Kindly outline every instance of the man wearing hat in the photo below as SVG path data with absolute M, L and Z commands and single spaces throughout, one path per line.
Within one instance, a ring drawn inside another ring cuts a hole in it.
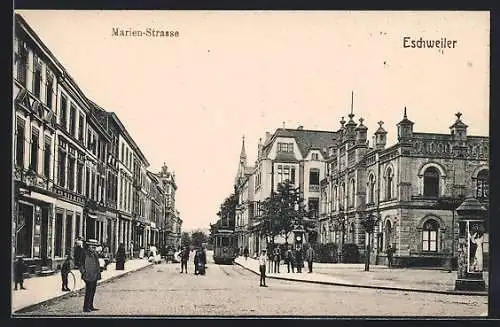
M 14 280 L 15 286 L 14 290 L 18 290 L 18 285 L 19 283 L 20 287 L 21 290 L 25 290 L 25 287 L 23 286 L 24 278 L 24 274 L 27 270 L 26 264 L 24 263 L 23 256 L 21 255 L 16 257 L 17 261 L 14 264 Z
M 99 309 L 94 308 L 93 303 L 95 293 L 97 285 L 97 282 L 101 277 L 99 261 L 99 257 L 96 248 L 100 245 L 96 240 L 88 240 L 84 245 L 83 253 L 82 258 L 80 269 L 81 275 L 85 283 L 85 294 L 83 310 L 85 312 L 95 311 Z
M 266 270 L 267 258 L 266 251 L 267 250 L 263 249 L 259 258 L 260 277 L 260 286 L 263 287 L 267 287 L 265 283 L 265 279 L 266 275 L 265 276 Z

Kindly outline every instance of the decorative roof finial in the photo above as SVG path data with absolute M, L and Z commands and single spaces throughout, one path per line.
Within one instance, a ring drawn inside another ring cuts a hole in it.
M 340 123 L 342 126 L 343 127 L 346 122 L 344 119 L 344 116 L 342 116 L 340 122 Z
M 460 119 L 462 115 L 462 113 L 461 112 L 457 112 L 455 115 L 457 118 L 457 120 L 461 120 Z
M 352 90 L 351 99 L 351 110 L 350 114 L 354 116 L 353 113 L 353 92 Z
M 285 121 L 283 121 L 282 124 L 282 128 L 285 129 Z
M 378 123 L 381 128 L 384 123 L 383 121 L 379 121 Z
M 360 125 L 362 125 L 364 120 L 363 118 L 359 118 Z
M 405 105 L 404 110 L 404 118 L 407 119 L 407 110 Z

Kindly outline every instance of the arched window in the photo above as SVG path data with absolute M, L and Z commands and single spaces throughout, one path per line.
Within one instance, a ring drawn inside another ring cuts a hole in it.
M 345 183 L 342 183 L 340 193 L 339 205 L 339 209 L 344 210 L 345 196 L 346 188 Z
M 351 179 L 350 184 L 350 194 L 349 199 L 350 207 L 354 207 L 355 201 L 355 183 L 354 179 Z
M 385 224 L 384 237 L 385 242 L 384 243 L 384 250 L 388 248 L 389 245 L 392 245 L 392 225 L 390 220 L 387 220 Z
M 333 195 L 333 210 L 336 211 L 337 209 L 338 193 L 338 189 L 337 185 L 334 186 Z
M 371 174 L 369 178 L 369 198 L 369 203 L 374 203 L 375 185 L 375 179 L 373 174 Z
M 424 196 L 437 197 L 438 197 L 439 193 L 439 174 L 438 170 L 434 167 L 430 167 L 425 170 L 424 175 Z
M 350 239 L 351 243 L 355 243 L 355 226 L 353 222 L 351 222 L 350 227 Z
M 388 200 L 392 199 L 393 195 L 392 193 L 393 183 L 393 173 L 391 168 L 388 168 L 386 172 L 386 199 Z
M 439 225 L 435 220 L 431 219 L 425 222 L 423 226 L 422 233 L 422 251 L 429 252 L 437 252 L 438 237 L 438 233 Z
M 479 198 L 487 198 L 489 193 L 489 173 L 487 169 L 483 169 L 478 173 L 476 181 L 476 197 Z

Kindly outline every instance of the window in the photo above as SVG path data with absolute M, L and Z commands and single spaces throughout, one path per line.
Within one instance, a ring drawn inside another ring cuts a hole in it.
M 350 184 L 350 205 L 352 208 L 355 204 L 355 183 L 354 179 L 351 179 Z
M 434 197 L 438 197 L 439 193 L 439 174 L 438 170 L 434 167 L 428 167 L 424 173 L 424 196 Z
M 312 160 L 317 161 L 319 160 L 319 154 L 317 153 L 312 153 Z
M 37 172 L 38 170 L 38 159 L 39 139 L 39 133 L 37 129 L 33 128 L 32 130 L 31 145 L 31 154 L 30 167 L 33 171 Z
M 429 220 L 424 223 L 424 225 L 422 231 L 422 251 L 431 252 L 436 252 L 437 250 L 437 238 L 439 225 L 438 224 L 435 220 Z
M 384 249 L 387 249 L 389 245 L 392 245 L 392 225 L 390 220 L 387 220 L 385 224 L 385 231 L 384 229 L 385 237 L 385 245 Z
M 85 119 L 83 115 L 81 114 L 79 115 L 78 130 L 78 141 L 79 139 L 82 143 L 84 140 L 84 119 Z
M 476 185 L 476 197 L 481 199 L 486 198 L 488 198 L 489 192 L 489 174 L 488 170 L 484 169 L 479 172 L 477 176 Z
M 67 122 L 67 107 L 66 109 L 67 104 L 67 100 L 66 96 L 62 94 L 61 96 L 60 107 L 60 113 L 59 122 L 63 129 L 66 130 Z
M 70 107 L 70 113 L 69 128 L 69 132 L 71 135 L 72 136 L 76 137 L 76 109 L 72 104 Z
M 35 56 L 34 59 L 33 81 L 33 92 L 35 96 L 39 99 L 40 99 L 41 87 L 42 80 L 41 71 L 42 69 L 41 64 L 38 57 Z
M 89 167 L 86 167 L 86 190 L 85 195 L 88 197 L 90 197 L 90 186 L 91 182 L 90 175 L 90 171 Z
M 28 54 L 28 50 L 26 46 L 26 42 L 21 41 L 18 43 L 19 45 L 18 59 L 17 66 L 17 80 L 24 86 L 26 86 L 27 78 L 26 80 L 27 70 Z
M 295 167 L 291 167 L 291 169 L 290 180 L 292 184 L 295 184 Z
M 124 157 L 125 151 L 124 153 L 125 149 L 124 151 L 124 145 L 123 142 L 121 146 L 120 159 L 123 163 L 124 161 Z
M 83 170 L 84 168 L 83 163 L 79 162 L 77 164 L 77 192 L 80 194 L 84 193 L 83 192 Z
M 50 178 L 50 171 L 51 151 L 51 139 L 47 137 L 45 138 L 44 149 L 44 163 L 43 171 L 44 175 L 46 178 Z
M 319 187 L 320 177 L 320 173 L 319 169 L 315 168 L 311 168 L 313 169 L 310 169 L 309 178 L 309 184 L 312 185 L 318 185 Z
M 373 204 L 375 199 L 374 200 L 375 190 L 375 180 L 374 175 L 371 174 L 369 178 L 369 186 L 368 184 L 369 190 L 369 203 Z
M 392 188 L 393 190 L 393 173 L 392 168 L 388 168 L 386 172 L 386 198 L 387 200 L 391 200 L 393 197 Z
M 288 152 L 293 153 L 293 143 L 284 143 L 278 142 L 278 152 Z
M 24 168 L 24 157 L 25 147 L 24 149 L 25 144 L 24 139 L 25 141 L 25 123 L 22 119 L 17 119 L 16 132 L 16 165 L 19 167 Z
M 66 161 L 66 154 L 63 149 L 59 149 L 58 152 L 59 152 L 58 157 L 58 182 L 60 186 L 64 187 L 65 185 L 65 179 L 66 167 L 65 169 Z
M 353 222 L 351 222 L 350 227 L 350 239 L 351 243 L 355 243 L 355 236 L 356 232 L 355 230 L 355 226 Z
M 46 92 L 45 91 L 46 97 L 46 103 L 48 107 L 52 109 L 53 97 L 53 89 L 54 79 L 52 75 L 48 72 L 47 73 Z
M 65 255 L 70 254 L 70 252 L 72 248 L 72 231 L 73 215 L 72 213 L 68 213 L 66 216 L 66 220 L 65 241 Z
M 317 198 L 309 198 L 308 201 L 308 209 L 310 213 L 311 217 L 315 218 L 318 217 L 319 207 L 319 199 Z
M 75 231 L 75 237 L 83 236 L 81 234 L 80 227 L 81 221 L 81 217 L 79 213 L 76 213 Z
M 55 230 L 54 241 L 55 239 L 54 256 L 57 257 L 62 257 L 62 236 L 63 218 L 63 214 L 61 213 L 56 213 L 55 222 Z
M 68 174 L 68 178 L 67 176 L 68 182 L 68 189 L 72 191 L 74 191 L 75 183 L 75 158 L 74 158 L 70 156 L 68 158 L 68 170 L 67 168 Z

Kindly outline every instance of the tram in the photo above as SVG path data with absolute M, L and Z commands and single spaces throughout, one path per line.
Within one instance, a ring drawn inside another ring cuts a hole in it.
M 221 229 L 214 234 L 214 250 L 213 259 L 215 264 L 233 264 L 234 260 L 236 256 L 236 241 L 233 230 Z

